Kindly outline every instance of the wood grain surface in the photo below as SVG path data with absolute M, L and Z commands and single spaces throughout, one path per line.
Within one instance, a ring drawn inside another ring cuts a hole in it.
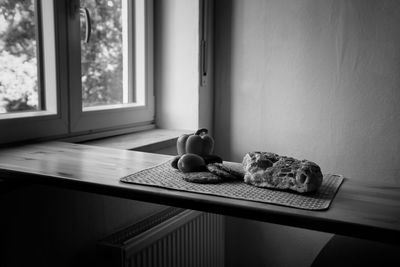
M 161 163 L 171 158 L 171 156 L 61 142 L 48 142 L 0 149 L 0 178 L 7 182 L 40 183 L 124 198 L 144 201 L 233 216 L 315 230 L 391 243 L 400 244 L 400 187 L 393 185 L 364 183 L 346 178 L 328 211 L 309 211 L 249 201 L 232 199 L 195 193 L 184 192 L 139 185 L 127 184 L 120 182 L 120 178 L 127 175 Z

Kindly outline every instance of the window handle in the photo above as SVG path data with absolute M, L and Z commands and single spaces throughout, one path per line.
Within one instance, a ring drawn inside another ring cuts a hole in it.
M 80 15 L 84 16 L 85 20 L 86 29 L 85 30 L 85 43 L 88 43 L 90 41 L 91 29 L 91 22 L 89 10 L 85 7 L 81 7 L 80 10 Z

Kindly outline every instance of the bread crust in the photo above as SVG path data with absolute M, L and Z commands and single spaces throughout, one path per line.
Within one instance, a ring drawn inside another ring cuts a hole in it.
M 277 154 L 269 152 L 250 152 L 245 155 L 242 163 L 245 171 L 244 182 L 255 186 L 260 187 L 283 190 L 291 190 L 300 193 L 316 192 L 321 185 L 323 177 L 320 167 L 316 163 L 306 160 L 299 160 L 291 157 L 281 156 Z

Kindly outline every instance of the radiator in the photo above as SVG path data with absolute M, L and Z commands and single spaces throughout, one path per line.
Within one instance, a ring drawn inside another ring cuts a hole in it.
M 123 267 L 198 267 L 219 267 L 224 266 L 224 218 L 220 215 L 176 208 L 171 207 L 159 213 L 109 236 L 99 242 L 99 246 L 102 266 Z

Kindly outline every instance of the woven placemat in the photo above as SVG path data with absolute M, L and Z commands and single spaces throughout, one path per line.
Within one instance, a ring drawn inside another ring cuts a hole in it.
M 300 194 L 288 191 L 274 190 L 263 188 L 259 188 L 245 183 L 241 181 L 233 181 L 216 184 L 201 184 L 188 182 L 182 179 L 188 175 L 193 175 L 190 173 L 183 173 L 171 167 L 169 161 L 162 164 L 131 174 L 120 179 L 121 182 L 146 185 L 178 190 L 220 196 L 231 198 L 274 204 L 302 209 L 309 210 L 324 210 L 328 209 L 335 195 L 344 179 L 342 175 L 326 174 L 324 176 L 322 185 L 317 192 L 308 194 Z M 214 175 L 208 172 L 202 172 L 201 174 L 207 176 Z

